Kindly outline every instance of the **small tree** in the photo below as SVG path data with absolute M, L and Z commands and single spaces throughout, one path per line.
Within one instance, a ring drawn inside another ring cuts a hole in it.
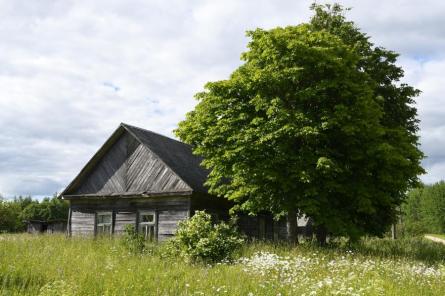
M 209 263 L 221 261 L 225 259 L 230 259 L 233 254 L 242 244 L 243 240 L 238 234 L 234 226 L 223 222 L 216 224 L 212 223 L 211 215 L 202 211 L 197 211 L 194 216 L 189 219 L 180 222 L 177 231 L 172 243 L 179 251 L 183 255 L 187 258 L 193 261 L 199 261 Z

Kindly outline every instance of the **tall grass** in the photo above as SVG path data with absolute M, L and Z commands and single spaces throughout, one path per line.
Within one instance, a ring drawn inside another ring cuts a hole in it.
M 445 295 L 445 270 L 443 258 L 445 247 L 439 244 L 418 242 L 413 248 L 408 241 L 399 244 L 380 240 L 369 240 L 352 252 L 343 248 L 321 249 L 308 244 L 294 248 L 284 245 L 258 243 L 245 246 L 239 255 L 246 258 L 237 262 L 209 265 L 190 265 L 177 258 L 163 257 L 162 247 L 151 245 L 147 248 L 147 253 L 140 255 L 129 253 L 118 239 L 67 238 L 61 235 L 42 235 L 34 236 L 21 234 L 19 235 L 0 235 L 0 295 L 269 295 L 308 295 L 311 291 L 318 295 L 329 295 L 344 288 L 346 292 L 337 295 L 345 295 L 350 292 L 358 295 Z M 434 264 L 434 270 L 423 264 L 418 259 Z M 421 250 L 426 246 L 429 251 Z
M 391 258 L 403 258 L 421 261 L 430 264 L 445 263 L 445 246 L 438 243 L 427 240 L 421 237 L 406 237 L 395 240 L 389 239 L 368 238 L 364 239 L 354 248 L 356 252 L 366 255 L 377 256 Z

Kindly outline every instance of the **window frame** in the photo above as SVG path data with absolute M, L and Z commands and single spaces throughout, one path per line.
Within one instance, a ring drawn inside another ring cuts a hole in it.
M 140 210 L 142 211 L 138 211 L 138 222 L 137 229 L 139 233 L 143 234 L 146 240 L 150 240 L 150 238 L 146 237 L 146 236 L 145 232 L 141 231 L 144 226 L 152 226 L 153 228 L 153 240 L 157 240 L 157 218 L 156 211 L 154 210 Z M 144 216 L 145 215 L 153 215 L 153 221 L 151 222 L 142 222 L 142 216 Z
M 97 211 L 95 216 L 95 225 L 96 235 L 111 235 L 113 232 L 113 211 Z M 99 223 L 99 216 L 105 216 L 108 215 L 110 216 L 110 222 L 104 223 Z M 109 226 L 109 233 L 108 233 L 104 231 L 100 232 L 99 229 L 101 227 L 106 227 L 104 226 Z

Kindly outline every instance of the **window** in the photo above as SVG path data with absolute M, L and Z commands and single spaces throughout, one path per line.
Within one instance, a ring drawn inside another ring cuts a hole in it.
M 148 240 L 153 241 L 156 237 L 156 217 L 155 212 L 151 211 L 144 211 L 139 213 L 139 232 L 144 235 L 145 239 Z
M 96 217 L 96 233 L 99 235 L 111 234 L 112 228 L 112 212 L 97 212 Z

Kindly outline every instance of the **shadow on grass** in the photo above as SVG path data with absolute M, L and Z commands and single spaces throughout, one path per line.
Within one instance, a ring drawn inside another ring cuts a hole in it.
M 324 247 L 320 247 L 315 241 L 303 241 L 296 247 L 285 243 L 269 242 L 251 242 L 245 246 L 241 252 L 243 256 L 249 256 L 258 251 L 266 251 L 285 256 L 301 252 L 312 252 L 314 251 L 321 252 L 327 255 L 331 254 L 333 258 L 348 251 L 353 251 L 354 254 L 369 257 L 373 257 L 393 259 L 404 259 L 420 261 L 428 265 L 445 264 L 445 245 L 427 240 L 421 237 L 413 237 L 409 238 L 402 238 L 394 240 L 387 238 L 364 238 L 359 242 L 355 244 L 349 244 L 346 239 L 337 239 L 333 240 Z
M 421 261 L 428 264 L 434 264 L 445 263 L 445 245 L 427 240 L 421 237 L 412 237 L 408 238 L 400 238 L 395 240 L 387 238 L 363 238 L 359 243 L 352 245 L 343 244 L 335 241 L 331 247 L 338 248 L 344 250 L 351 250 L 358 254 L 365 255 L 376 256 L 384 258 L 394 258 L 392 259 L 402 258 Z

